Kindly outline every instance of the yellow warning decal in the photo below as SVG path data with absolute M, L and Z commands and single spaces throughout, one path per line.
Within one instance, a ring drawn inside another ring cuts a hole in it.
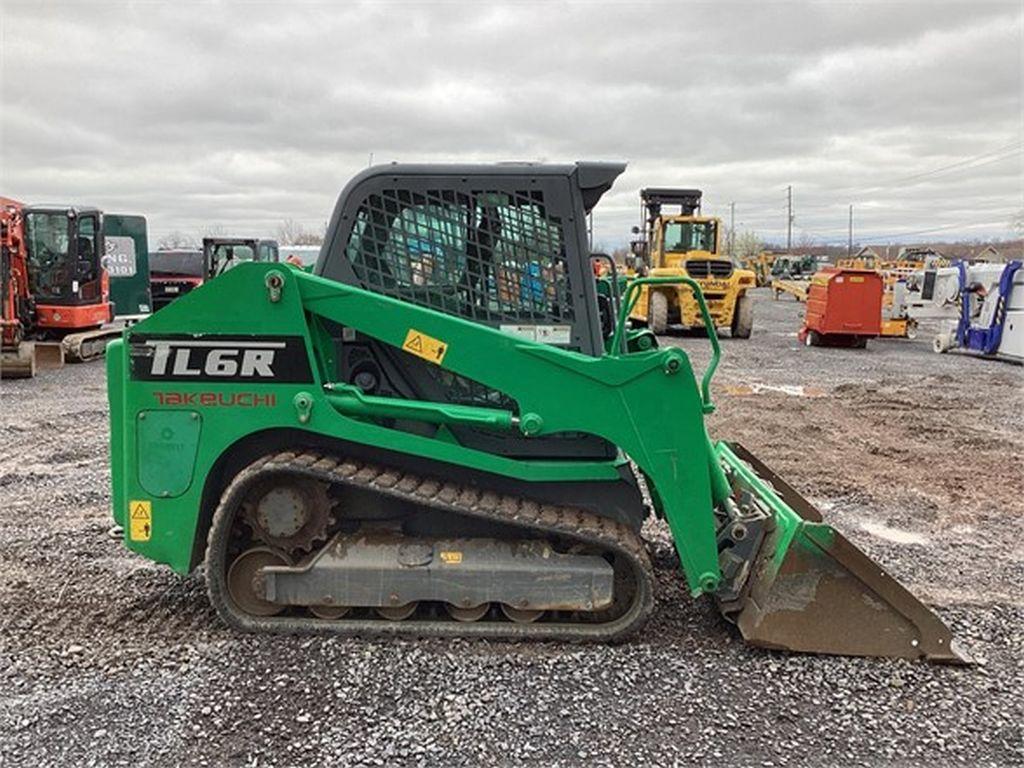
M 441 551 L 440 556 L 442 561 L 447 564 L 461 564 L 463 557 L 463 553 L 460 551 Z
M 852 276 L 849 278 L 851 283 L 863 283 L 864 281 L 864 277 L 860 276 Z
M 414 329 L 409 329 L 402 348 L 406 351 L 430 362 L 441 365 L 449 346 L 444 342 L 429 336 Z
M 151 501 L 133 500 L 129 502 L 129 537 L 131 541 L 150 541 L 152 532 L 152 505 Z

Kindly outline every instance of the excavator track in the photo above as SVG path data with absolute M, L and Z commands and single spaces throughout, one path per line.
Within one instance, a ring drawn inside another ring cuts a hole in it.
M 94 330 L 70 334 L 64 337 L 61 342 L 66 360 L 71 363 L 89 362 L 103 357 L 108 344 L 123 333 L 123 328 L 102 328 Z
M 473 637 L 514 640 L 533 639 L 578 642 L 612 642 L 627 639 L 643 626 L 654 607 L 654 574 L 647 550 L 640 536 L 619 522 L 569 506 L 556 506 L 367 462 L 313 452 L 282 452 L 260 458 L 237 474 L 222 495 L 209 532 L 206 559 L 208 592 L 211 603 L 228 626 L 247 632 L 323 633 L 353 636 Z M 591 615 L 559 612 L 532 623 L 516 621 L 507 611 L 491 610 L 489 619 L 472 621 L 461 620 L 427 608 L 416 616 L 401 621 L 362 615 L 360 611 L 347 612 L 336 620 L 329 611 L 320 610 L 269 617 L 239 611 L 229 593 L 227 580 L 232 536 L 237 536 L 236 522 L 247 493 L 257 484 L 264 484 L 273 477 L 300 478 L 368 491 L 459 515 L 522 528 L 526 532 L 575 541 L 575 546 L 599 549 L 613 555 L 616 562 L 616 593 L 630 596 L 629 604 L 610 612 L 600 611 Z

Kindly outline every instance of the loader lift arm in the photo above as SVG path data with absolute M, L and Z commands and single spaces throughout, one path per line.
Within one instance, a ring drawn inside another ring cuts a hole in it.
M 294 273 L 287 276 L 296 282 L 302 305 L 308 312 L 351 328 L 401 350 L 412 332 L 444 343 L 444 368 L 510 395 L 519 404 L 520 425 L 534 425 L 530 438 L 579 431 L 604 437 L 636 462 L 648 477 L 654 478 L 659 498 L 671 526 L 680 532 L 676 539 L 690 592 L 695 595 L 716 590 L 720 580 L 713 518 L 702 511 L 712 507 L 709 463 L 705 447 L 702 403 L 688 359 L 681 350 L 670 348 L 625 356 L 596 358 L 516 338 L 491 328 L 307 274 Z M 547 388 L 574 393 L 575 408 L 561 402 L 554 409 L 545 394 Z M 643 424 L 670 423 L 674 428 L 644 435 Z M 631 397 L 621 398 L 621 389 L 628 385 Z

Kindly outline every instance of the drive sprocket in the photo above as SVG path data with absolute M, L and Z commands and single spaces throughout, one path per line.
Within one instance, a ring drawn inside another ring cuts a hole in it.
M 286 478 L 279 481 L 269 480 L 262 483 L 249 494 L 243 504 L 243 518 L 252 531 L 253 538 L 265 544 L 291 554 L 309 551 L 317 541 L 327 541 L 329 527 L 335 523 L 331 514 L 333 503 L 328 494 L 328 484 L 309 480 Z

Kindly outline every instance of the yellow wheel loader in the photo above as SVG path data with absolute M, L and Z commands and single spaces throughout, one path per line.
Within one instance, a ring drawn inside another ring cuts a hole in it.
M 750 338 L 753 322 L 752 303 L 747 291 L 756 286 L 756 275 L 752 270 L 738 268 L 720 249 L 722 225 L 719 218 L 700 216 L 702 191 L 694 189 L 647 188 L 640 191 L 641 201 L 646 212 L 645 239 L 633 242 L 634 255 L 641 260 L 638 271 L 641 275 L 653 277 L 689 277 L 699 285 L 708 306 L 714 328 L 728 328 L 734 338 Z M 639 297 L 630 315 L 631 319 L 644 323 L 656 334 L 664 333 L 670 325 L 680 325 L 689 329 L 706 327 L 696 297 L 684 282 L 661 285 L 645 285 L 640 288 Z M 679 214 L 663 214 L 662 206 L 678 206 Z M 633 233 L 640 234 L 638 226 Z

